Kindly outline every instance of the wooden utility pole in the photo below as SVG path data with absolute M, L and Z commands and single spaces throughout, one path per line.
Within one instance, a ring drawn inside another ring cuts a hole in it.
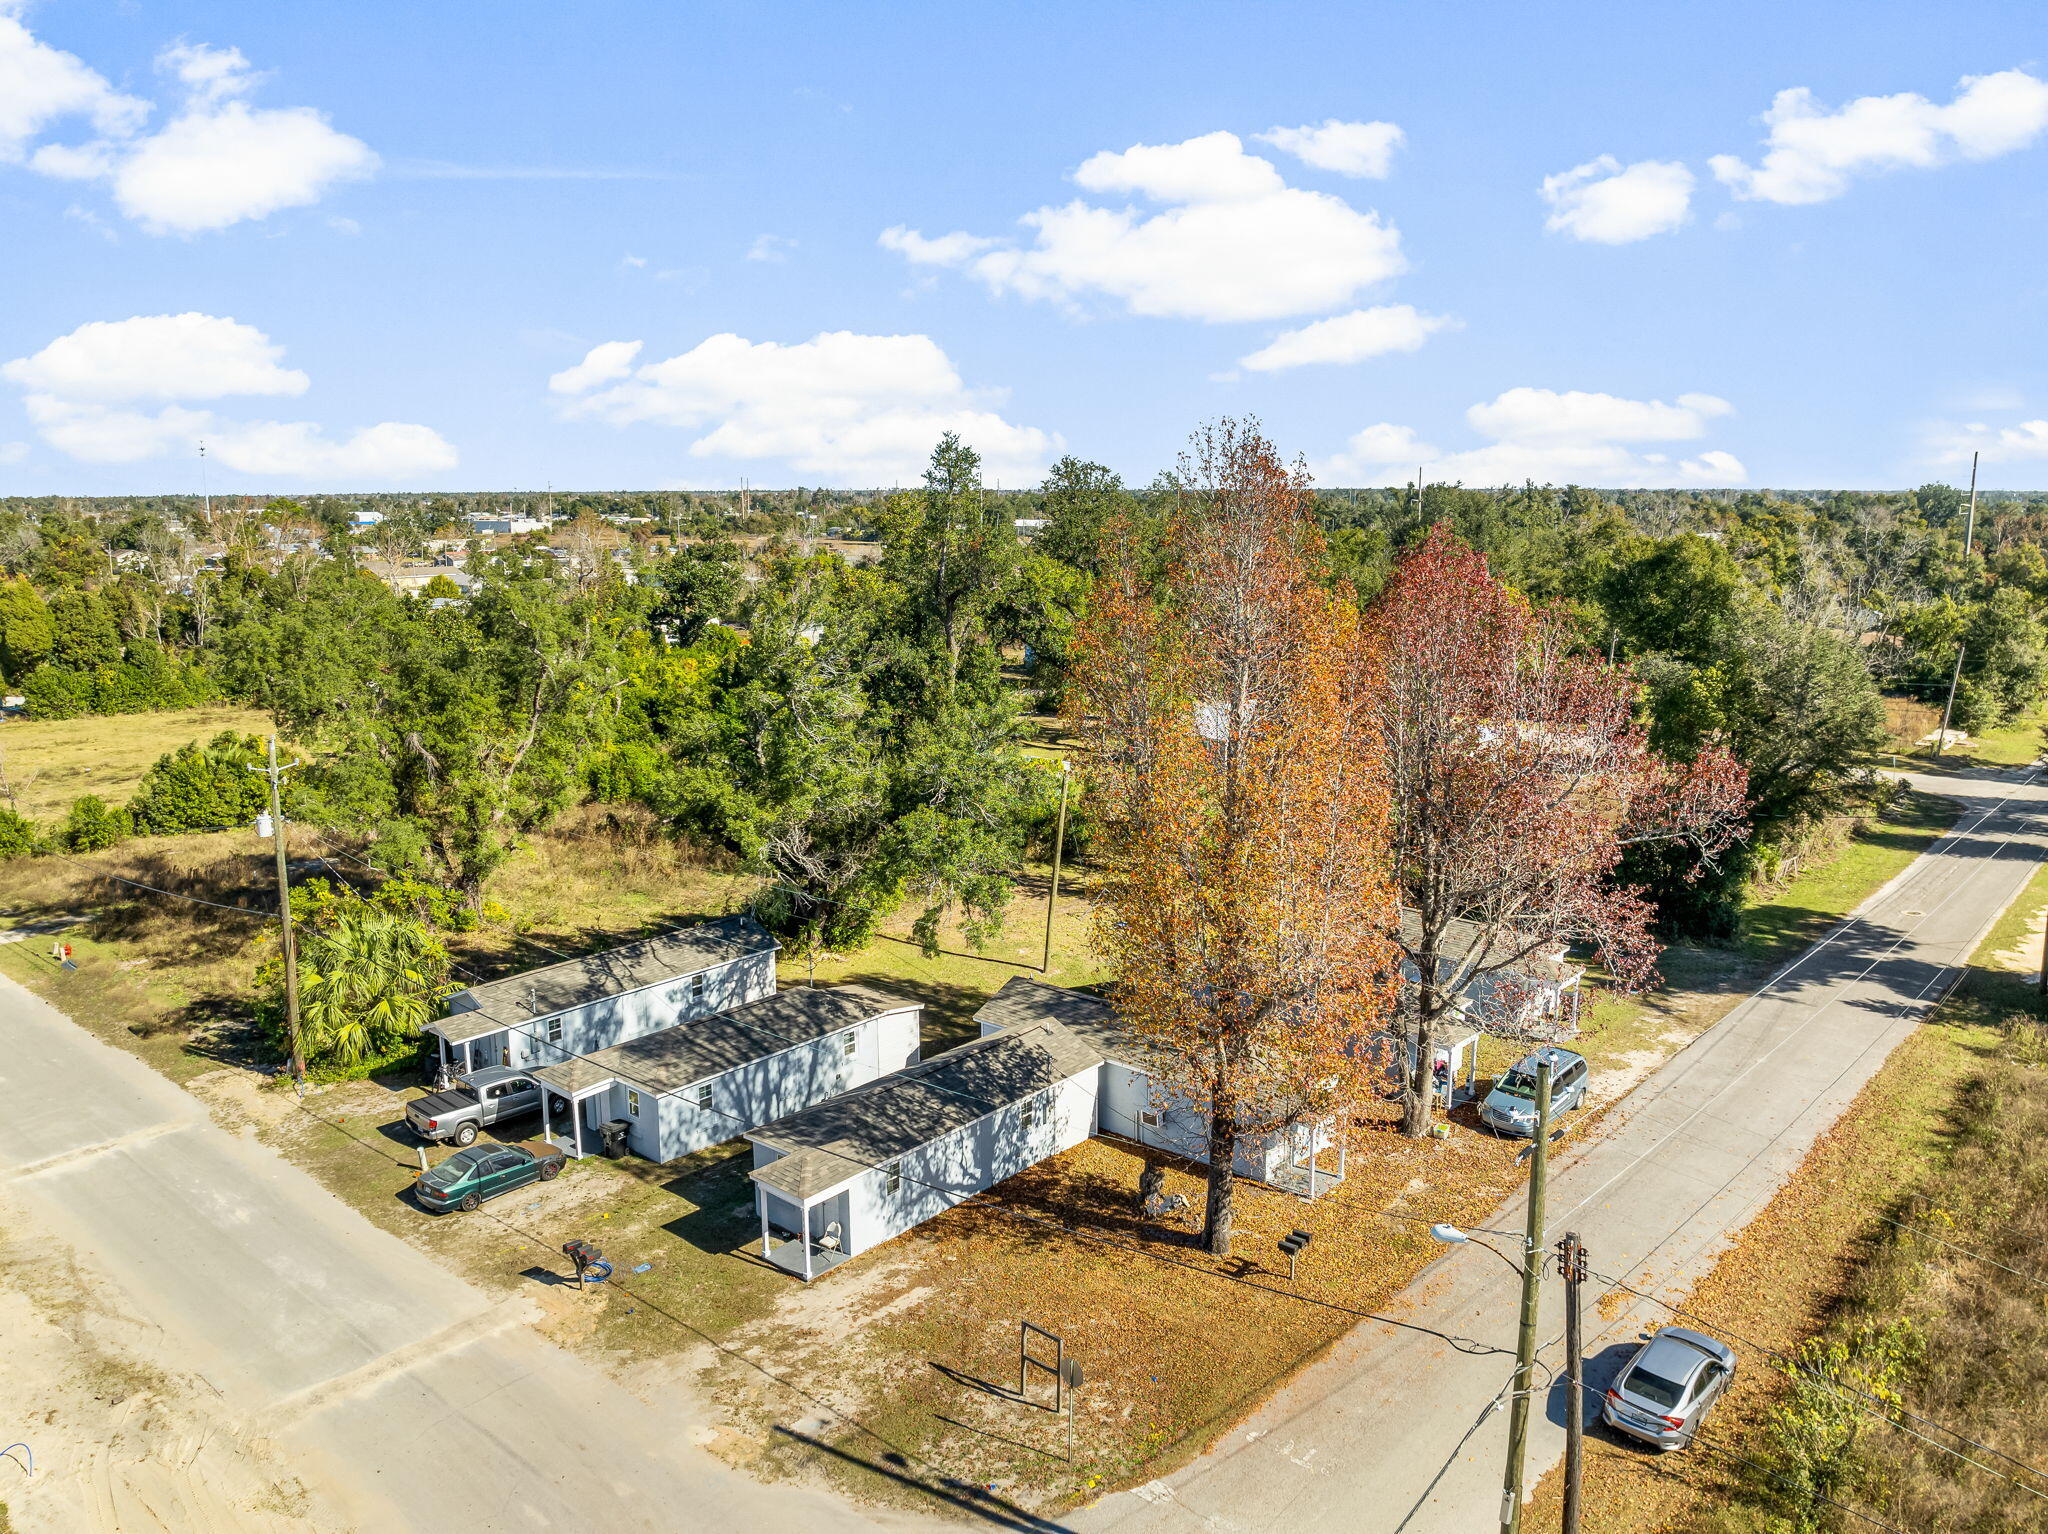
M 1935 754 L 1938 758 L 1944 753 L 1966 651 L 1966 643 L 1959 642 L 1958 653 L 1937 739 Z M 1969 552 L 1973 541 L 1977 502 L 1978 453 L 1973 452 L 1965 541 L 1963 552 L 1964 575 L 1967 580 Z
M 296 950 L 290 895 L 286 823 L 282 813 L 280 786 L 284 770 L 278 763 L 277 738 L 273 732 L 268 741 L 268 768 L 250 769 L 264 773 L 268 781 L 269 817 L 274 849 L 286 998 L 287 1024 L 291 1070 L 297 1091 L 304 1096 L 305 1070 L 301 1039 Z
M 1576 1232 L 1568 1232 L 1558 1245 L 1559 1270 L 1565 1285 L 1566 1317 L 1566 1447 L 1561 1534 L 1580 1534 L 1584 1421 L 1583 1350 L 1581 1323 L 1581 1286 L 1586 1272 L 1584 1248 Z
M 1552 1064 L 1546 1053 L 1538 1062 L 1536 1089 L 1536 1110 L 1522 1273 L 1522 1288 L 1516 1363 L 1510 1407 L 1509 1441 L 1501 1511 L 1501 1534 L 1520 1534 L 1530 1402 L 1534 1372 L 1541 1273 L 1545 1258 L 1544 1221 L 1552 1078 Z
M 1049 890 L 1041 973 L 1049 973 L 1055 909 L 1059 887 L 1067 812 L 1071 768 L 1069 761 L 1061 760 L 1060 797 Z

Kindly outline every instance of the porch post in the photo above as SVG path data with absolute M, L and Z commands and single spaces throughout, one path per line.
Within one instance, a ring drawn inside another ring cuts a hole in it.
M 581 1130 L 583 1116 L 582 1107 L 584 1099 L 571 1096 L 570 1103 L 576 1158 L 581 1159 L 584 1154 Z
M 543 1082 L 541 1086 L 542 1096 L 543 1142 L 551 1142 L 551 1124 L 550 1101 L 552 1090 Z
M 808 1203 L 800 1205 L 800 1222 L 804 1260 L 804 1277 L 807 1283 L 813 1279 L 813 1246 L 810 1229 L 810 1215 L 814 1206 Z
M 757 1209 L 760 1217 L 761 1233 L 761 1254 L 764 1260 L 772 1261 L 770 1242 L 770 1230 L 765 1201 L 756 1193 Z

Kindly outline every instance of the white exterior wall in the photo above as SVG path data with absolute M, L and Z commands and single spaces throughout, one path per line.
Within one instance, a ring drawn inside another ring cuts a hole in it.
M 1041 1096 L 1047 1110 L 1036 1128 L 1026 1134 L 1019 1127 L 1023 1104 L 1014 1104 L 904 1155 L 901 1162 L 903 1176 L 897 1194 L 888 1195 L 886 1170 L 878 1169 L 860 1174 L 847 1188 L 845 1247 L 850 1255 L 882 1243 L 1028 1167 L 1089 1138 L 1095 1130 L 1098 1071 L 1092 1067 L 1047 1089 Z
M 854 1054 L 846 1055 L 845 1030 L 749 1063 L 707 1079 L 712 1091 L 712 1108 L 700 1108 L 695 1101 L 698 1083 L 658 1097 L 643 1091 L 640 1118 L 628 1139 L 634 1152 L 651 1161 L 666 1162 L 725 1141 L 917 1062 L 920 1057 L 920 1010 L 914 1006 L 858 1024 Z M 627 1084 L 617 1083 L 611 1090 L 612 1117 L 627 1117 Z
M 469 1042 L 471 1066 L 499 1063 L 501 1046 L 510 1040 L 512 1067 L 524 1068 L 557 1063 L 765 997 L 775 992 L 774 952 L 765 950 L 699 972 L 705 983 L 702 997 L 695 996 L 692 974 L 640 990 L 607 997 L 550 1017 L 536 1018 Z M 466 990 L 449 997 L 449 1015 L 475 1009 L 475 1002 Z M 563 1026 L 560 1042 L 549 1042 L 549 1023 L 558 1019 Z M 479 1062 L 475 1052 L 481 1047 L 486 1057 Z

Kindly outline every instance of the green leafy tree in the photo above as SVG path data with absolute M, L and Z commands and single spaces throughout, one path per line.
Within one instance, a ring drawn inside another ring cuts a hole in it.
M 462 593 L 459 586 L 445 573 L 436 573 L 422 588 L 421 595 L 428 600 L 446 600 L 459 599 Z
M 214 830 L 249 823 L 267 806 L 267 783 L 254 769 L 265 765 L 266 749 L 256 737 L 221 732 L 204 746 L 194 741 L 160 757 L 144 776 L 130 802 L 129 810 L 136 832 L 147 835 L 166 835 Z
M 685 546 L 650 570 L 647 580 L 655 595 L 648 619 L 666 632 L 675 645 L 694 645 L 708 626 L 732 620 L 745 592 L 745 556 L 737 544 L 720 537 Z
M 0 862 L 32 855 L 39 851 L 39 840 L 34 824 L 13 809 L 0 809 Z
M 32 584 L 24 578 L 15 577 L 0 582 L 0 674 L 17 685 L 48 658 L 55 642 L 55 626 L 50 610 Z
M 119 665 L 124 651 L 118 626 L 106 602 L 95 593 L 68 591 L 60 593 L 49 607 L 54 630 L 50 661 L 71 670 L 87 672 Z
M 96 795 L 84 795 L 74 802 L 58 834 L 58 840 L 66 850 L 78 853 L 98 851 L 115 845 L 128 837 L 131 828 L 126 810 L 109 806 Z
M 988 639 L 987 619 L 1004 598 L 1022 556 L 1012 514 L 1001 498 L 988 492 L 981 483 L 979 454 L 948 432 L 935 448 L 922 490 L 893 495 L 878 509 L 875 520 L 884 545 L 883 573 L 903 597 L 902 625 L 906 637 L 943 659 L 945 679 L 958 674 L 963 653 Z

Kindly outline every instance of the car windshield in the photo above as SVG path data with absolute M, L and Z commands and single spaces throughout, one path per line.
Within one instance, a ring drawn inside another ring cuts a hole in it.
M 439 1163 L 421 1177 L 421 1182 L 436 1188 L 448 1188 L 460 1183 L 476 1168 L 476 1153 L 464 1151 Z
M 1533 1100 L 1536 1093 L 1536 1081 L 1518 1069 L 1510 1072 L 1498 1085 L 1498 1090 L 1506 1095 Z
M 1684 1385 L 1638 1366 L 1625 1379 L 1622 1387 L 1625 1393 L 1669 1410 L 1677 1406 L 1684 1393 Z

